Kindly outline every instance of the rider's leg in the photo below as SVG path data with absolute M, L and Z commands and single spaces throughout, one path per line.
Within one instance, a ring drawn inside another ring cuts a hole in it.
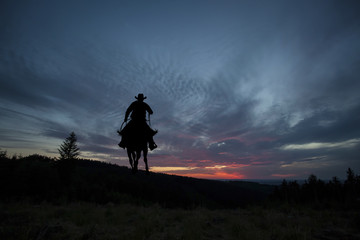
M 148 138 L 149 146 L 150 150 L 155 150 L 153 149 L 157 148 L 157 146 L 154 141 L 153 138 L 154 137 L 150 137 Z
M 121 142 L 117 145 L 120 145 L 118 146 L 125 149 L 126 145 L 128 144 L 129 140 L 130 133 L 134 127 L 134 125 L 133 121 L 131 121 L 120 131 L 117 132 L 122 136 Z
M 118 145 L 119 147 L 125 149 L 126 145 L 126 140 L 125 136 L 122 136 L 122 138 Z
M 154 135 L 157 134 L 158 131 L 157 130 L 153 130 L 150 126 L 145 123 L 147 122 L 144 122 L 143 126 L 147 137 L 147 142 L 148 140 L 150 150 L 152 150 L 156 148 L 157 146 L 154 141 L 153 138 Z
M 121 148 L 125 149 L 127 141 L 126 142 L 127 138 L 127 131 L 123 131 L 126 129 L 124 127 L 124 130 L 120 133 L 119 133 L 122 137 L 120 143 L 118 144 L 120 148 Z

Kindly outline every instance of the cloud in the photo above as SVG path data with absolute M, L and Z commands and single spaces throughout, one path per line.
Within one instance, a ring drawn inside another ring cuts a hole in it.
M 332 143 L 320 142 L 316 142 L 301 144 L 292 144 L 286 145 L 281 147 L 282 150 L 304 150 L 323 149 L 328 149 L 347 148 L 352 148 L 356 146 L 360 143 L 360 139 L 350 139 L 350 140 L 339 142 Z
M 294 174 L 272 174 L 271 176 L 278 178 L 284 178 L 282 179 L 295 177 L 298 175 Z
M 125 164 L 126 152 L 116 147 L 120 138 L 116 132 L 122 122 L 126 108 L 139 92 L 143 92 L 155 113 L 151 117 L 152 126 L 160 131 L 154 138 L 159 147 L 149 155 L 150 166 L 176 169 L 178 174 L 217 178 L 228 177 L 278 177 L 288 174 L 306 174 L 306 169 L 300 173 L 282 172 L 281 165 L 304 164 L 303 159 L 326 155 L 325 162 L 343 161 L 343 165 L 360 166 L 355 160 L 359 155 L 355 147 L 343 147 L 355 145 L 360 137 L 359 119 L 360 110 L 358 57 L 360 53 L 359 6 L 358 2 L 345 2 L 331 1 L 326 4 L 305 2 L 289 3 L 282 1 L 254 3 L 250 1 L 225 3 L 212 1 L 205 6 L 201 1 L 174 3 L 163 1 L 156 3 L 141 3 L 108 1 L 104 3 L 94 2 L 86 4 L 70 2 L 35 4 L 29 3 L 20 6 L 7 0 L 1 9 L 0 57 L 0 146 L 23 150 L 55 152 L 58 145 L 71 131 L 75 131 L 85 156 Z
M 155 167 L 151 167 L 150 170 L 156 172 L 170 172 L 183 171 L 187 171 L 196 169 L 196 167 L 161 167 L 153 166 Z

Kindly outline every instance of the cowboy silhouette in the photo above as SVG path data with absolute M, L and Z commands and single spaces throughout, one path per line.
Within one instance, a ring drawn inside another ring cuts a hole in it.
M 154 143 L 153 137 L 157 132 L 150 128 L 146 121 L 146 112 L 151 115 L 153 112 L 149 105 L 143 101 L 147 98 L 141 93 L 136 97 L 137 101 L 132 102 L 130 106 L 127 108 L 124 120 L 126 123 L 130 114 L 131 121 L 118 133 L 123 136 L 121 141 L 118 145 L 122 148 L 127 147 L 129 136 L 132 134 L 144 134 L 149 144 L 150 151 L 154 149 L 158 146 Z

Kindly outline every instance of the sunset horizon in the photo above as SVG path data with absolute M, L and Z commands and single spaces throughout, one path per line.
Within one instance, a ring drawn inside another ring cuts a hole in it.
M 0 37 L 0 150 L 7 151 L 8 156 L 37 154 L 58 158 L 58 147 L 71 132 L 76 132 L 81 158 L 102 161 L 129 167 L 128 154 L 117 145 L 121 139 L 117 132 L 122 125 L 129 105 L 141 94 L 154 112 L 146 123 L 159 132 L 153 138 L 158 147 L 148 154 L 149 171 L 210 179 L 306 179 L 311 173 L 322 179 L 330 179 L 335 176 L 344 180 L 348 168 L 360 173 L 360 14 L 359 1 L 305 1 L 291 2 L 279 0 L 273 1 L 148 1 L 93 1 L 86 3 L 79 1 L 28 1 L 21 3 L 5 0 L 0 5 L 1 26 Z M 140 158 L 140 169 L 144 169 L 144 161 Z

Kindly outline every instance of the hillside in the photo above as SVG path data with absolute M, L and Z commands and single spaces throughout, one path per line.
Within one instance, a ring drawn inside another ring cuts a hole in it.
M 348 169 L 348 179 L 342 184 L 333 180 L 326 184 L 314 176 L 310 176 L 306 183 L 300 187 L 296 182 L 284 182 L 281 186 L 276 188 L 272 186 L 240 181 L 234 182 L 204 180 L 156 173 L 148 175 L 141 171 L 133 176 L 128 168 L 90 160 L 78 160 L 66 165 L 44 156 L 34 155 L 25 158 L 11 159 L 0 156 L 0 239 L 219 239 L 329 239 L 360 239 L 359 224 L 360 223 L 358 198 L 360 177 Z M 271 194 L 272 198 L 260 204 L 255 204 Z
M 142 170 L 133 176 L 128 168 L 102 162 L 87 160 L 77 160 L 69 164 L 64 164 L 53 159 L 37 155 L 33 155 L 24 158 L 16 159 L 1 158 L 0 163 L 0 186 L 2 190 L 0 196 L 3 201 L 23 200 L 24 199 L 37 202 L 46 201 L 56 203 L 83 201 L 103 204 L 108 203 L 128 203 L 146 206 L 156 203 L 168 208 L 180 207 L 189 209 L 200 206 L 211 208 L 229 208 L 242 207 L 263 200 L 273 191 L 273 187 L 256 183 L 237 181 L 219 181 L 198 179 L 157 173 L 151 173 L 147 175 Z

